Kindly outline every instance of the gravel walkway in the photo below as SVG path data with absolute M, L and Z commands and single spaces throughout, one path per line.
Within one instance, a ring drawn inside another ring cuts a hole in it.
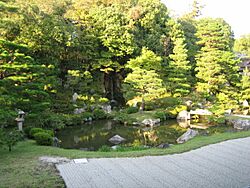
M 89 158 L 88 163 L 82 164 L 68 163 L 66 164 L 56 165 L 68 188 L 169 188 L 221 188 L 250 188 L 250 138 L 244 138 L 224 142 L 203 147 L 186 153 L 162 156 L 151 156 L 135 158 L 112 158 L 90 159 Z

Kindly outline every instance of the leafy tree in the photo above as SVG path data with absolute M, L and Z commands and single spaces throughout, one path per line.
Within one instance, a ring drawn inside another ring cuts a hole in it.
M 13 146 L 15 146 L 18 142 L 19 141 L 21 140 L 23 135 L 22 134 L 21 132 L 16 130 L 10 131 L 8 132 L 4 130 L 1 127 L 0 130 L 0 146 L 5 147 L 7 147 L 10 153 L 12 150 Z

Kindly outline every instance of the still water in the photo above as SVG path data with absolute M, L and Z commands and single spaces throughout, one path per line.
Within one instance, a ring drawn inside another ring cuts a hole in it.
M 78 126 L 67 127 L 64 129 L 58 132 L 56 136 L 61 140 L 61 147 L 71 149 L 71 148 L 87 150 L 97 150 L 104 145 L 111 146 L 115 145 L 108 140 L 115 135 L 119 135 L 127 140 L 123 142 L 119 145 L 130 146 L 157 146 L 162 143 L 172 144 L 176 143 L 176 139 L 184 133 L 186 129 L 179 126 L 177 122 L 173 120 L 164 122 L 158 126 L 152 128 L 143 126 L 125 126 L 111 120 L 103 120 L 99 121 L 95 121 L 91 123 Z

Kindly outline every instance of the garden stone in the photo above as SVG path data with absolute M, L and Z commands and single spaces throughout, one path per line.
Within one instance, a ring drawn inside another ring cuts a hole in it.
M 231 125 L 233 125 L 234 128 L 240 130 L 250 130 L 250 119 L 242 119 L 244 118 L 240 119 L 240 118 L 238 119 L 230 119 L 226 121 L 226 124 Z
M 74 93 L 72 97 L 73 104 L 74 103 L 75 103 L 79 95 L 76 93 Z
M 111 147 L 114 151 L 115 150 L 120 147 L 119 146 L 119 145 L 115 145 Z
M 67 163 L 71 162 L 71 160 L 67 158 L 63 157 L 57 157 L 45 156 L 41 156 L 43 157 L 39 157 L 39 161 L 40 161 L 45 164 L 53 166 L 57 164 L 60 164 Z
M 232 113 L 232 109 L 227 109 L 229 110 L 225 110 L 224 114 L 227 115 L 231 115 Z
M 160 119 L 159 118 L 157 119 L 144 119 L 142 122 L 143 125 L 148 125 L 153 126 L 160 123 Z
M 85 112 L 85 108 L 77 108 L 75 109 L 74 110 L 74 114 L 80 114 L 84 112 Z
M 112 112 L 111 108 L 112 109 L 111 105 L 105 105 L 101 107 L 104 112 L 107 113 L 111 113 Z
M 185 133 L 176 140 L 178 144 L 179 143 L 183 143 L 189 140 L 197 135 L 198 135 L 198 131 L 190 129 L 188 129 Z
M 249 107 L 249 104 L 247 100 L 244 100 L 243 103 L 243 107 Z
M 212 112 L 208 111 L 210 110 L 204 109 L 197 109 L 193 111 L 192 109 L 190 112 L 191 116 L 192 114 L 195 115 L 212 115 Z
M 180 112 L 179 113 L 177 116 L 177 120 L 189 120 L 190 118 L 190 113 L 188 111 L 184 110 Z
M 163 143 L 159 145 L 156 147 L 162 149 L 168 148 L 171 146 L 167 143 Z
M 190 125 L 190 120 L 177 120 L 179 126 L 183 128 L 188 128 Z
M 114 144 L 118 144 L 126 140 L 126 139 L 118 135 L 116 135 L 109 139 L 110 142 Z

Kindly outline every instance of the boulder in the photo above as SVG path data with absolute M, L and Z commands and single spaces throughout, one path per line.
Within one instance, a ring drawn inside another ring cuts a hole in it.
M 109 139 L 110 142 L 114 144 L 118 144 L 126 140 L 126 139 L 118 135 L 116 135 Z
M 227 115 L 231 115 L 232 113 L 232 109 L 228 109 L 226 110 L 225 110 L 224 114 Z
M 111 108 L 112 109 L 111 105 L 104 105 L 101 107 L 105 113 L 111 113 L 112 112 Z
M 193 111 L 192 109 L 190 112 L 191 116 L 192 114 L 197 115 L 212 115 L 212 112 L 208 111 L 210 110 L 204 109 L 197 109 Z
M 168 148 L 171 146 L 167 143 L 163 143 L 159 145 L 156 147 L 162 149 Z
M 113 150 L 117 150 L 117 148 L 121 147 L 119 145 L 115 145 L 111 147 Z
M 234 128 L 240 130 L 250 130 L 250 119 L 238 118 L 240 119 L 232 119 L 226 120 L 226 124 L 231 125 L 233 125 Z
M 189 120 L 190 118 L 190 113 L 188 111 L 184 110 L 180 112 L 179 113 L 177 116 L 177 120 Z
M 188 128 L 190 125 L 190 120 L 177 120 L 178 125 L 183 128 Z
M 84 112 L 85 112 L 85 108 L 77 108 L 75 109 L 74 110 L 74 114 L 80 114 Z
M 160 119 L 159 118 L 157 119 L 144 119 L 142 122 L 143 125 L 148 125 L 153 126 L 160 123 Z
M 243 103 L 243 107 L 249 107 L 249 104 L 247 100 L 244 100 Z
M 183 143 L 189 140 L 194 137 L 198 134 L 198 131 L 192 129 L 188 129 L 185 133 L 176 140 L 178 144 L 179 142 L 179 144 L 182 143 Z

